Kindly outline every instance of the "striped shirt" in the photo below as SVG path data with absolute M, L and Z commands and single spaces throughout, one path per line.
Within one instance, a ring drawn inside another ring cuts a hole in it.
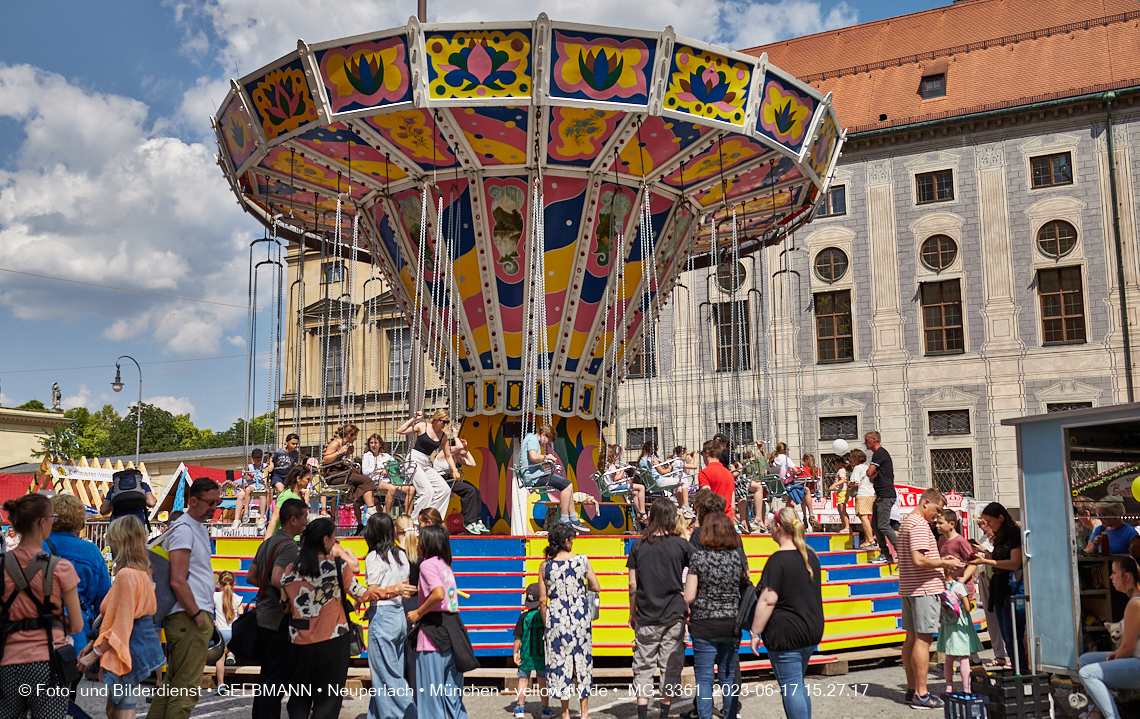
M 933 559 L 939 557 L 937 542 L 930 528 L 929 524 L 917 509 L 903 518 L 898 535 L 898 557 L 899 595 L 904 596 L 929 595 L 943 593 L 945 584 L 941 570 L 937 568 L 920 568 L 914 564 L 911 551 L 918 551 Z

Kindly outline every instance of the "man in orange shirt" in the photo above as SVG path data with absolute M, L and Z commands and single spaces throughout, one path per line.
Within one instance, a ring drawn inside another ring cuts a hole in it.
M 735 521 L 733 503 L 733 497 L 735 489 L 735 479 L 732 474 L 720 461 L 722 448 L 720 444 L 713 439 L 704 443 L 701 453 L 706 465 L 700 472 L 698 476 L 699 487 L 708 487 L 715 493 L 724 498 L 726 503 L 725 512 L 729 519 Z

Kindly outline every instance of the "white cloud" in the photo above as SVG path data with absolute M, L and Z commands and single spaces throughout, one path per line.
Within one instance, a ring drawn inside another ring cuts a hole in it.
M 664 0 L 653 3 L 615 3 L 610 0 L 550 0 L 540 7 L 529 0 L 432 0 L 427 14 L 430 22 L 465 22 L 533 20 L 541 10 L 554 20 L 659 31 L 670 24 L 678 34 L 739 49 L 856 22 L 856 12 L 842 1 L 825 11 L 819 1 L 795 0 L 780 4 L 757 3 L 746 0 Z M 174 4 L 176 20 L 186 29 L 182 52 L 199 59 L 212 55 L 226 75 L 240 77 L 295 49 L 297 37 L 312 43 L 407 24 L 412 4 L 355 1 L 327 2 L 308 0 L 191 0 Z M 200 31 L 202 21 L 210 29 L 209 38 Z
M 80 385 L 78 393 L 67 397 L 62 400 L 62 406 L 65 411 L 76 407 L 83 407 L 94 410 L 95 406 L 92 400 L 92 395 L 85 383 Z
M 246 347 L 246 341 L 244 337 L 238 335 L 234 335 L 226 338 L 226 342 L 236 347 Z
M 0 266 L 51 276 L 244 305 L 244 287 L 233 279 L 245 276 L 246 263 L 244 253 L 253 222 L 241 212 L 213 159 L 214 147 L 169 136 L 146 124 L 148 106 L 130 98 L 91 92 L 29 65 L 0 65 L 0 116 L 15 119 L 27 133 L 10 170 L 0 172 Z M 110 340 L 153 339 L 175 354 L 199 356 L 215 353 L 226 328 L 235 329 L 244 314 L 241 310 L 182 302 L 10 275 L 0 278 L 0 300 L 22 319 L 75 321 L 95 317 L 108 322 L 102 333 Z
M 161 408 L 175 415 L 189 414 L 193 421 L 195 413 L 195 407 L 188 397 L 157 396 L 144 399 L 144 402 Z
M 738 49 L 745 49 L 787 38 L 796 37 L 854 24 L 858 21 L 857 10 L 848 6 L 846 2 L 840 2 L 824 12 L 821 3 L 804 0 L 791 0 L 775 4 L 730 0 L 722 2 L 722 16 L 724 28 L 719 39 L 728 46 Z

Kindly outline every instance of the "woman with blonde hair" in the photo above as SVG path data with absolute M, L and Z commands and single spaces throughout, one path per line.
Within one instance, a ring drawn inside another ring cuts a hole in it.
M 147 535 L 145 528 L 135 515 L 127 515 L 111 522 L 106 535 L 113 556 L 114 576 L 111 588 L 101 604 L 102 619 L 98 637 L 85 648 L 78 661 L 81 670 L 85 670 L 99 660 L 102 671 L 102 680 L 108 687 L 106 712 L 109 719 L 134 719 L 139 683 L 166 662 L 153 619 L 157 606 L 146 541 Z
M 415 518 L 426 508 L 435 508 L 441 515 L 446 516 L 452 490 L 445 480 L 433 466 L 431 456 L 438 451 L 452 472 L 452 476 L 458 476 L 459 472 L 452 457 L 446 429 L 451 419 L 446 408 L 434 412 L 429 420 L 425 421 L 423 412 L 417 412 L 397 428 L 397 433 L 403 436 L 415 435 L 416 439 L 409 457 L 416 465 L 412 480 L 417 495 L 411 513 Z
M 374 479 L 358 470 L 351 459 L 355 450 L 354 443 L 360 431 L 354 424 L 345 424 L 337 429 L 333 438 L 326 446 L 322 454 L 321 471 L 328 485 L 347 484 L 353 489 L 349 498 L 359 523 L 366 522 L 371 513 L 375 511 L 375 500 L 374 496 L 377 486 Z M 360 512 L 361 505 L 367 506 L 362 519 Z
M 217 577 L 217 589 L 214 594 L 214 623 L 227 646 L 232 638 L 232 625 L 237 616 L 243 613 L 244 604 L 240 595 L 235 593 L 236 579 L 231 571 L 222 571 Z M 224 652 L 215 665 L 216 673 L 217 692 L 222 693 L 224 689 L 225 664 L 227 656 Z
M 758 654 L 761 636 L 778 683 L 786 716 L 790 719 L 807 719 L 812 715 L 809 689 L 804 683 L 810 657 L 823 636 L 824 624 L 821 584 L 821 569 L 818 557 L 805 543 L 805 525 L 793 507 L 784 507 L 776 514 L 771 525 L 772 537 L 779 546 L 766 562 L 759 585 L 760 592 L 751 629 L 751 647 Z

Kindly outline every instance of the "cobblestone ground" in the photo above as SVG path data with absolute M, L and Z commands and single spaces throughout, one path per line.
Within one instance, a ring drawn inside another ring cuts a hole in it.
M 811 676 L 808 682 L 812 689 L 812 706 L 814 719 L 898 719 L 925 716 L 942 718 L 942 710 L 917 711 L 901 703 L 905 689 L 905 673 L 898 661 L 887 661 L 878 666 L 859 668 L 839 677 Z M 746 682 L 741 715 L 745 719 L 783 717 L 782 705 L 775 682 L 770 677 Z M 509 719 L 515 697 L 480 687 L 470 687 L 464 702 L 471 719 Z M 220 696 L 212 692 L 205 692 L 192 714 L 193 719 L 221 718 L 242 719 L 250 716 L 252 700 L 249 696 Z M 635 700 L 622 688 L 605 687 L 590 702 L 590 717 L 597 719 L 630 719 L 637 716 Z M 95 719 L 105 716 L 105 685 L 83 681 L 78 704 Z M 1068 706 L 1069 685 L 1066 681 L 1054 680 L 1055 717 L 1076 717 L 1079 713 Z M 368 706 L 367 697 L 350 695 L 344 702 L 340 717 L 347 719 L 365 719 Z M 675 719 L 692 707 L 691 699 L 678 700 L 670 716 Z M 931 669 L 930 686 L 937 692 L 941 684 L 940 669 Z M 1135 703 L 1121 708 L 1124 716 L 1140 716 L 1140 704 Z M 536 699 L 527 703 L 529 717 L 539 718 L 540 702 Z M 137 715 L 142 719 L 150 705 L 140 699 Z M 572 705 L 571 716 L 578 719 L 579 712 L 576 702 Z M 654 708 L 650 713 L 651 719 L 657 719 L 658 713 Z

